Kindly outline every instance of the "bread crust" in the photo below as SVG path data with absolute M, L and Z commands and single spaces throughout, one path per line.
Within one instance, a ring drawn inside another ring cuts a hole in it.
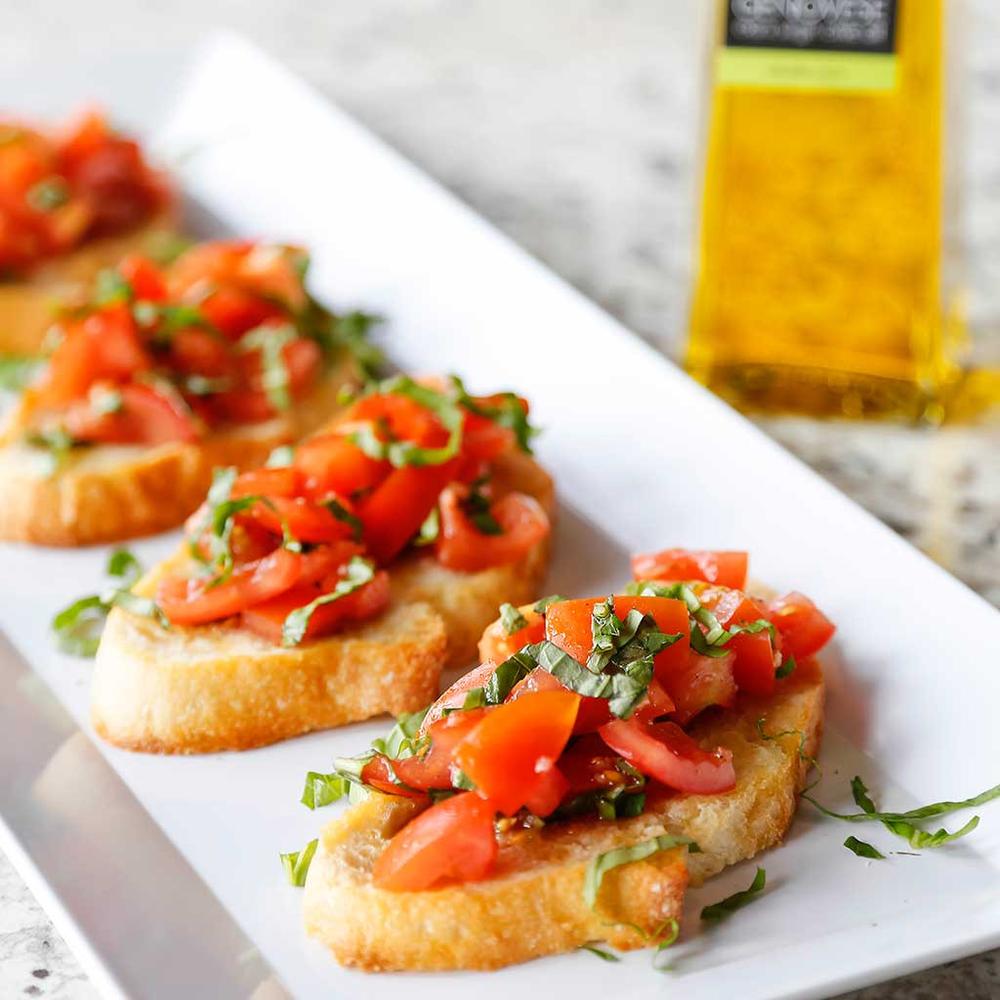
M 0 283 L 0 353 L 33 355 L 41 349 L 44 336 L 54 317 L 54 308 L 59 304 L 73 301 L 88 292 L 98 272 L 117 263 L 128 254 L 147 252 L 157 237 L 176 232 L 177 212 L 172 208 L 159 214 L 144 225 L 126 234 L 94 239 L 71 251 L 43 262 L 24 279 Z
M 54 546 L 76 546 L 110 542 L 156 533 L 177 526 L 201 503 L 211 482 L 213 467 L 231 465 L 244 469 L 262 465 L 273 448 L 296 440 L 321 426 L 338 407 L 339 392 L 357 379 L 354 363 L 346 354 L 335 363 L 318 386 L 287 413 L 263 423 L 226 428 L 195 443 L 171 443 L 152 447 L 99 445 L 70 456 L 63 468 L 51 474 L 35 450 L 18 442 L 32 408 L 30 390 L 22 396 L 20 406 L 10 415 L 0 440 L 0 539 Z
M 341 964 L 370 971 L 487 969 L 569 950 L 601 938 L 624 950 L 648 946 L 648 937 L 669 918 L 679 919 L 688 878 L 694 884 L 781 841 L 790 825 L 807 768 L 799 753 L 799 735 L 764 740 L 755 725 L 761 717 L 768 735 L 795 728 L 805 734 L 804 753 L 814 755 L 821 739 L 824 687 L 819 665 L 806 660 L 772 698 L 741 699 L 736 708 L 707 716 L 690 730 L 705 748 L 722 744 L 733 750 L 737 777 L 736 789 L 724 795 L 664 795 L 640 817 L 611 824 L 592 819 L 553 824 L 501 840 L 499 865 L 489 880 L 410 894 L 376 889 L 371 882 L 372 866 L 394 832 L 413 814 L 413 803 L 376 793 L 327 825 L 308 873 L 303 904 L 306 932 L 323 942 Z M 696 840 L 702 852 L 668 851 L 606 873 L 595 914 L 582 899 L 583 874 L 589 861 L 599 853 L 664 834 L 686 835 Z M 623 923 L 638 925 L 641 934 Z
M 330 637 L 289 649 L 278 647 L 230 623 L 165 630 L 154 622 L 115 608 L 110 612 L 96 659 L 92 683 L 91 713 L 94 729 L 104 740 L 127 749 L 166 753 L 194 753 L 247 749 L 386 713 L 418 711 L 437 697 L 442 669 L 456 655 L 449 629 L 461 637 L 479 633 L 495 616 L 509 589 L 533 597 L 547 566 L 548 546 L 545 542 L 516 564 L 469 574 L 443 569 L 429 552 L 390 567 L 392 587 L 389 609 L 378 618 Z M 498 460 L 497 469 L 505 489 L 536 490 L 542 503 L 552 504 L 551 479 L 528 457 L 512 456 Z M 139 595 L 152 596 L 161 577 L 188 569 L 188 554 L 183 549 L 148 573 L 134 588 Z

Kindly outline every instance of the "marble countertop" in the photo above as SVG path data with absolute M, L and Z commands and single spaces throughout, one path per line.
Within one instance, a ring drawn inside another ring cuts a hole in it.
M 689 260 L 701 48 L 695 31 L 701 0 L 428 0 L 369 0 L 365 3 L 249 0 L 173 0 L 169 5 L 116 0 L 40 5 L 24 0 L 0 0 L 0 58 L 30 70 L 57 62 L 60 51 L 108 48 L 110 24 L 117 45 L 160 39 L 164 45 L 187 45 L 216 23 L 241 30 L 277 55 L 637 332 L 672 352 L 683 329 Z M 758 421 L 768 433 L 994 603 L 1000 605 L 1000 462 L 1000 430 L 994 427 L 924 429 L 769 418 Z M 1000 69 L 1000 13 L 990 0 L 967 0 L 968 131 L 966 236 L 970 251 L 971 311 L 981 357 L 999 355 L 1000 289 Z M 8 861 L 0 856 L 0 996 L 88 1000 L 98 994 Z M 991 952 L 861 991 L 854 1000 L 1000 998 L 1000 952 Z M 0 104 L 17 106 L 17 95 L 3 94 Z

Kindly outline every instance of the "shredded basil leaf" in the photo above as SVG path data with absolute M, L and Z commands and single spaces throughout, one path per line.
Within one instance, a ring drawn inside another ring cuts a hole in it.
M 26 434 L 24 440 L 27 445 L 41 451 L 44 459 L 43 466 L 43 473 L 48 476 L 54 475 L 63 465 L 77 442 L 62 425 L 43 430 L 31 431 Z
M 286 853 L 279 855 L 288 881 L 292 886 L 301 887 L 305 885 L 306 877 L 318 844 L 318 839 L 314 839 L 308 843 L 302 851 Z
M 586 871 L 583 890 L 584 899 L 588 906 L 593 909 L 596 903 L 599 889 L 606 873 L 620 866 L 643 860 L 656 854 L 676 847 L 687 846 L 689 853 L 700 853 L 700 847 L 690 838 L 665 834 L 644 842 L 602 853 L 592 860 Z
M 0 353 L 0 390 L 19 391 L 26 387 L 45 363 L 45 359 L 37 356 Z
M 64 178 L 53 176 L 43 179 L 35 184 L 27 191 L 26 200 L 30 206 L 37 211 L 47 213 L 51 212 L 67 203 L 70 197 L 69 189 Z
M 390 759 L 399 759 L 414 755 L 418 750 L 418 733 L 430 706 L 413 713 L 402 713 L 397 719 L 395 724 L 386 737 L 373 740 L 372 747 Z
M 544 614 L 552 604 L 558 603 L 567 600 L 561 595 L 554 594 L 544 597 L 537 601 L 533 607 L 534 611 L 539 614 Z
M 462 710 L 468 710 L 483 707 L 487 704 L 486 699 L 485 692 L 483 687 L 476 687 L 467 691 L 462 706 Z
M 483 687 L 485 705 L 497 705 L 503 703 L 515 685 L 532 671 L 539 664 L 533 646 L 527 646 L 498 665 Z
M 94 385 L 88 393 L 88 399 L 91 410 L 96 414 L 103 415 L 108 415 L 121 412 L 124 405 L 123 397 L 120 391 L 106 386 L 102 387 Z
M 432 544 L 437 540 L 440 532 L 440 514 L 438 506 L 434 506 L 422 524 L 416 537 L 413 543 L 414 546 L 420 547 Z
M 291 408 L 290 375 L 284 356 L 284 348 L 298 337 L 298 331 L 290 324 L 276 325 L 263 325 L 250 330 L 239 340 L 240 350 L 259 350 L 261 357 L 261 384 L 269 401 L 276 411 L 283 412 Z
M 306 776 L 304 788 L 300 801 L 311 810 L 331 804 L 337 801 L 347 793 L 348 787 L 348 780 L 339 772 L 325 774 L 320 772 L 310 771 Z
M 853 836 L 849 836 L 844 842 L 843 846 L 851 851 L 855 854 L 860 857 L 877 860 L 881 859 L 885 859 L 885 855 L 880 852 L 872 845 L 858 839 Z
M 271 468 L 282 468 L 291 466 L 294 458 L 294 450 L 292 445 L 281 445 L 272 450 L 267 459 L 264 467 Z
M 356 515 L 352 513 L 337 499 L 332 498 L 321 503 L 337 520 L 346 524 L 350 527 L 353 541 L 360 541 L 363 534 L 363 523 Z
M 606 962 L 621 962 L 620 957 L 595 945 L 587 944 L 580 946 L 580 950 L 586 951 L 592 954 Z
M 321 606 L 331 603 L 359 589 L 375 577 L 375 564 L 368 560 L 355 555 L 345 568 L 345 575 L 336 585 L 332 591 L 317 598 L 308 604 L 289 613 L 282 626 L 282 643 L 286 646 L 293 646 L 302 641 L 313 613 Z
M 468 394 L 461 380 L 453 374 L 450 378 L 453 396 L 466 409 L 513 431 L 519 448 L 527 454 L 532 454 L 531 439 L 539 433 L 530 423 L 521 401 L 516 394 L 509 392 L 498 394 L 487 404 L 478 402 Z
M 735 893 L 716 903 L 705 907 L 701 912 L 701 920 L 706 921 L 720 921 L 756 899 L 766 886 L 766 873 L 765 869 L 758 867 L 754 878 L 748 889 Z
M 800 759 L 819 771 L 819 765 L 815 757 L 808 755 L 805 751 L 805 746 L 807 739 L 807 735 L 804 731 L 796 729 L 782 731 L 774 734 L 769 734 L 764 731 L 765 717 L 756 719 L 756 729 L 761 738 L 766 741 L 778 741 L 787 736 L 799 736 L 799 744 L 797 752 Z
M 332 343 L 341 345 L 349 351 L 366 381 L 370 382 L 377 378 L 379 370 L 384 362 L 383 354 L 368 338 L 370 330 L 377 324 L 383 321 L 382 317 L 354 310 L 341 316 L 330 316 L 329 321 L 329 338 Z
M 100 271 L 96 277 L 93 304 L 99 307 L 119 303 L 131 303 L 134 298 L 134 289 L 130 282 L 115 269 L 109 268 Z
M 791 675 L 797 667 L 796 658 L 792 655 L 788 655 L 783 661 L 780 666 L 776 669 L 775 674 L 776 679 L 783 679 Z
M 491 512 L 491 503 L 483 488 L 487 481 L 487 477 L 480 477 L 471 484 L 469 494 L 462 502 L 463 511 L 472 523 L 481 534 L 493 536 L 503 534 L 503 529 Z
M 510 636 L 523 629 L 528 627 L 528 621 L 516 606 L 509 603 L 503 603 L 499 609 L 501 626 L 506 635 Z

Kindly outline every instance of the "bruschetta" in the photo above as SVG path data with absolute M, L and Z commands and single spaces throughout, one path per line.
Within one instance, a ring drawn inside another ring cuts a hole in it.
M 203 500 L 215 466 L 250 468 L 262 464 L 274 447 L 298 439 L 322 425 L 339 407 L 339 393 L 358 382 L 360 371 L 349 345 L 357 340 L 359 313 L 340 319 L 319 308 L 304 289 L 306 254 L 294 247 L 232 241 L 197 244 L 164 269 L 135 254 L 99 276 L 88 303 L 62 312 L 50 331 L 51 355 L 33 383 L 24 389 L 0 433 L 0 538 L 51 545 L 80 545 L 125 539 L 178 526 Z
M 367 391 L 325 432 L 305 441 L 279 464 L 238 475 L 233 469 L 220 472 L 205 505 L 188 522 L 188 543 L 177 555 L 138 583 L 134 593 L 149 600 L 150 618 L 117 607 L 111 611 L 96 658 L 92 692 L 92 720 L 98 735 L 115 744 L 140 751 L 185 752 L 244 749 L 381 714 L 414 711 L 435 697 L 444 666 L 473 661 L 476 639 L 506 593 L 527 600 L 537 596 L 547 565 L 553 491 L 550 479 L 525 451 L 529 433 L 524 402 L 512 394 L 471 398 L 456 379 L 430 387 L 401 376 Z
M 482 638 L 482 665 L 447 690 L 420 719 L 405 719 L 402 731 L 360 758 L 338 761 L 334 773 L 310 773 L 304 802 L 313 806 L 331 801 L 347 788 L 356 804 L 322 831 L 305 880 L 304 915 L 307 932 L 328 946 L 340 963 L 368 970 L 442 970 L 495 968 L 603 940 L 623 950 L 644 947 L 676 934 L 686 887 L 778 843 L 791 822 L 810 758 L 817 752 L 822 728 L 823 678 L 815 657 L 834 627 L 806 598 L 796 594 L 772 601 L 745 593 L 746 555 L 672 552 L 685 581 L 636 582 L 623 594 L 598 599 L 545 601 L 517 608 L 509 605 Z
M 50 322 L 54 302 L 73 300 L 87 289 L 99 270 L 113 265 L 128 253 L 146 250 L 173 234 L 176 221 L 176 199 L 166 174 L 151 167 L 137 143 L 112 129 L 101 114 L 89 111 L 64 130 L 48 132 L 16 120 L 0 119 L 0 353 L 29 356 L 39 351 L 43 335 Z

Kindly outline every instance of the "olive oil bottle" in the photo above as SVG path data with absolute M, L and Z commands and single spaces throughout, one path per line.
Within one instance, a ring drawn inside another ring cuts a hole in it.
M 720 0 L 705 158 L 698 260 L 686 361 L 692 374 L 739 407 L 827 415 L 939 418 L 943 399 L 958 376 L 955 352 L 962 332 L 955 249 L 949 234 L 955 210 L 945 111 L 945 25 L 952 0 Z

